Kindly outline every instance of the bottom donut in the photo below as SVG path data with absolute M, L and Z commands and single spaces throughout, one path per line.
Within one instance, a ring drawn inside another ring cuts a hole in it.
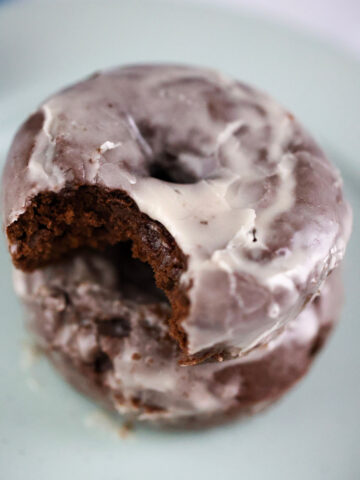
M 146 265 L 130 258 L 128 246 L 124 245 L 120 248 L 110 249 L 104 254 L 93 252 L 83 252 L 66 261 L 29 274 L 14 271 L 15 288 L 26 307 L 28 323 L 40 346 L 67 380 L 77 389 L 108 407 L 118 411 L 130 420 L 140 420 L 163 426 L 199 427 L 217 424 L 239 415 L 256 413 L 277 400 L 304 375 L 324 343 L 339 314 L 342 301 L 342 289 L 339 272 L 335 271 L 330 275 L 317 298 L 275 339 L 240 358 L 191 366 L 180 366 L 178 362 L 181 354 L 177 345 L 168 335 L 167 324 L 170 308 L 162 293 L 153 284 L 152 273 Z

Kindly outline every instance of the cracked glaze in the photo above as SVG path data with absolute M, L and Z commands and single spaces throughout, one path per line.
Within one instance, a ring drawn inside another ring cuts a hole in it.
M 295 318 L 309 299 L 317 292 L 327 275 L 342 259 L 350 231 L 351 217 L 349 208 L 343 198 L 341 177 L 319 148 L 291 115 L 268 96 L 248 86 L 209 70 L 182 66 L 147 65 L 125 67 L 98 74 L 49 98 L 21 129 L 10 151 L 5 173 L 4 205 L 6 226 L 17 219 L 33 196 L 44 190 L 60 191 L 67 184 L 96 184 L 127 191 L 142 211 L 165 226 L 189 259 L 188 269 L 181 278 L 184 287 L 189 286 L 190 311 L 182 326 L 187 335 L 188 354 L 193 354 L 208 348 L 224 349 L 236 354 L 268 340 L 287 322 Z

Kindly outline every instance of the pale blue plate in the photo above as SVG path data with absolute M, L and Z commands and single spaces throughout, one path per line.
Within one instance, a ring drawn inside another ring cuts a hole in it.
M 21 320 L 22 314 L 11 288 L 9 259 L 1 242 L 0 304 L 1 318 L 0 351 L 0 479 L 52 480 L 77 479 L 95 480 L 180 479 L 353 480 L 360 478 L 360 324 L 359 320 L 360 304 L 360 233 L 357 217 L 360 211 L 360 65 L 346 55 L 317 41 L 264 20 L 217 9 L 136 1 L 38 2 L 34 1 L 3 4 L 0 10 L 0 154 L 2 163 L 15 128 L 42 98 L 58 88 L 99 68 L 122 63 L 161 60 L 210 65 L 266 89 L 296 113 L 314 134 L 343 173 L 347 192 L 355 213 L 355 227 L 347 258 L 346 278 L 347 302 L 342 321 L 326 350 L 320 357 L 308 377 L 281 402 L 266 413 L 250 420 L 206 431 L 167 433 L 140 428 L 123 440 L 97 411 L 97 407 L 70 389 L 41 358 L 32 367 Z

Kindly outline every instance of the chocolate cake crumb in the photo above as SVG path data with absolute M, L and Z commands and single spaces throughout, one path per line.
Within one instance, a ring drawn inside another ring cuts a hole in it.
M 65 189 L 58 193 L 50 192 L 42 192 L 36 196 L 23 214 L 7 228 L 7 234 L 11 244 L 17 244 L 17 249 L 11 253 L 16 267 L 29 272 L 61 259 L 75 250 L 85 247 L 102 250 L 107 246 L 131 240 L 132 244 L 132 255 L 144 262 L 149 263 L 153 270 L 157 287 L 165 293 L 172 307 L 172 314 L 169 320 L 169 334 L 177 340 L 181 348 L 186 352 L 186 335 L 181 326 L 181 321 L 187 316 L 189 301 L 186 292 L 179 282 L 181 274 L 187 269 L 187 259 L 165 227 L 158 222 L 151 219 L 139 210 L 134 201 L 122 190 L 110 190 L 96 186 L 84 185 L 77 188 Z M 103 325 L 99 328 L 109 328 Z
M 129 435 L 134 433 L 135 427 L 134 429 L 134 424 L 131 422 L 124 422 L 122 426 L 120 427 L 119 432 L 119 436 L 123 439 L 125 439 L 129 437 Z

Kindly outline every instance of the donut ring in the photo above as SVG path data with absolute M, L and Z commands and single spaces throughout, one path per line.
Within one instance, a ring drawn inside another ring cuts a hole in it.
M 152 266 L 158 287 L 164 291 L 171 304 L 170 332 L 184 353 L 183 363 L 197 363 L 210 357 L 220 359 L 242 355 L 273 338 L 287 323 L 292 321 L 317 292 L 328 275 L 341 262 L 350 230 L 351 214 L 343 196 L 340 176 L 313 140 L 290 114 L 265 94 L 213 71 L 192 67 L 168 65 L 145 65 L 125 67 L 97 74 L 48 98 L 18 131 L 9 153 L 3 179 L 5 225 L 13 262 L 18 269 L 31 271 L 60 259 L 70 252 L 82 247 L 101 248 L 131 239 L 134 256 Z

